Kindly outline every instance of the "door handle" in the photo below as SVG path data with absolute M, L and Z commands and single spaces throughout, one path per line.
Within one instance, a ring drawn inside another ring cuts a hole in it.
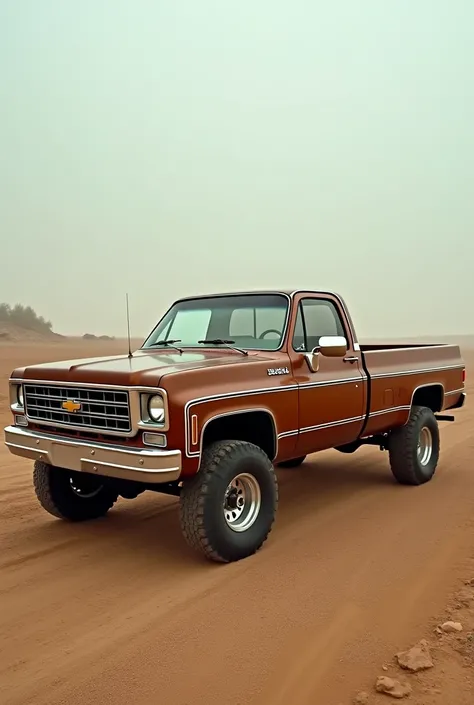
M 351 363 L 358 362 L 359 358 L 356 356 L 346 356 L 348 357 L 344 357 L 343 360 L 345 362 L 349 362 Z

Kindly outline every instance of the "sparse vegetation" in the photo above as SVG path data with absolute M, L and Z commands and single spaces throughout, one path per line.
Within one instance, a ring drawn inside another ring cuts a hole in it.
M 22 328 L 42 333 L 48 333 L 52 332 L 52 323 L 40 316 L 29 306 L 25 306 L 18 304 L 12 307 L 5 303 L 0 303 L 0 322 L 7 322 Z

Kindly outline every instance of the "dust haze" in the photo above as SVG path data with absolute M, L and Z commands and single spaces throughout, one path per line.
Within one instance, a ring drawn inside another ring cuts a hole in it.
M 472 265 L 474 253 L 472 185 L 474 181 L 472 3 L 424 0 L 383 3 L 370 0 L 329 4 L 294 1 L 153 3 L 148 1 L 43 0 L 39 2 L 0 3 L 1 172 L 0 221 L 2 256 L 0 302 L 30 304 L 62 334 L 125 334 L 125 291 L 130 294 L 133 335 L 143 337 L 176 297 L 202 292 L 269 287 L 305 287 L 336 290 L 348 300 L 361 337 L 398 337 L 474 333 L 469 307 L 474 295 Z
M 195 557 L 180 536 L 176 497 L 146 492 L 130 502 L 121 497 L 107 520 L 68 524 L 45 514 L 33 492 L 32 463 L 0 446 L 0 676 L 2 705 L 190 705 L 381 705 L 389 700 L 376 689 L 379 678 L 405 678 L 394 656 L 426 638 L 433 655 L 434 668 L 407 677 L 413 686 L 408 705 L 472 705 L 474 688 L 474 475 L 472 470 L 474 369 L 474 239 L 474 85 L 473 0 L 340 0 L 330 3 L 295 0 L 81 0 L 0 0 L 0 429 L 13 421 L 8 381 L 13 369 L 40 363 L 125 354 L 126 292 L 130 297 L 132 347 L 137 348 L 175 298 L 199 293 L 270 288 L 304 288 L 337 291 L 346 299 L 360 340 L 452 342 L 461 346 L 467 370 L 467 406 L 456 411 L 456 423 L 443 423 L 440 463 L 436 479 L 423 489 L 394 486 L 384 454 L 365 446 L 352 455 L 327 451 L 309 456 L 303 465 L 277 469 L 280 498 L 274 538 L 258 556 L 217 569 Z M 463 625 L 462 633 L 443 631 L 447 619 Z

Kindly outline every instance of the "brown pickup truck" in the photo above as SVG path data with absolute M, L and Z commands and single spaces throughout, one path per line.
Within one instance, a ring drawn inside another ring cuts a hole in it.
M 334 293 L 302 290 L 220 294 L 182 299 L 174 303 L 139 349 L 132 354 L 38 365 L 14 370 L 9 383 L 13 424 L 5 429 L 6 444 L 12 453 L 34 460 L 34 486 L 41 505 L 54 516 L 74 522 L 104 516 L 120 496 L 130 499 L 147 490 L 180 496 L 181 528 L 188 543 L 212 560 L 226 562 L 242 559 L 258 551 L 271 531 L 279 498 L 274 466 L 298 467 L 309 453 L 332 448 L 348 454 L 367 443 L 388 451 L 392 473 L 399 483 L 417 486 L 432 479 L 439 459 L 439 420 L 455 420 L 442 412 L 464 406 L 465 368 L 458 345 L 360 345 L 343 299 Z

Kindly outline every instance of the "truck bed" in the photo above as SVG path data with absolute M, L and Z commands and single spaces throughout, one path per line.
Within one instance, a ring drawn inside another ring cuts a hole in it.
M 385 432 L 397 425 L 406 423 L 412 403 L 424 403 L 428 399 L 433 402 L 437 411 L 454 407 L 461 397 L 464 385 L 465 369 L 459 346 L 450 344 L 415 344 L 411 345 L 401 344 L 390 345 L 378 344 L 361 344 L 362 362 L 368 385 L 368 410 L 366 422 L 361 435 L 363 437 Z

